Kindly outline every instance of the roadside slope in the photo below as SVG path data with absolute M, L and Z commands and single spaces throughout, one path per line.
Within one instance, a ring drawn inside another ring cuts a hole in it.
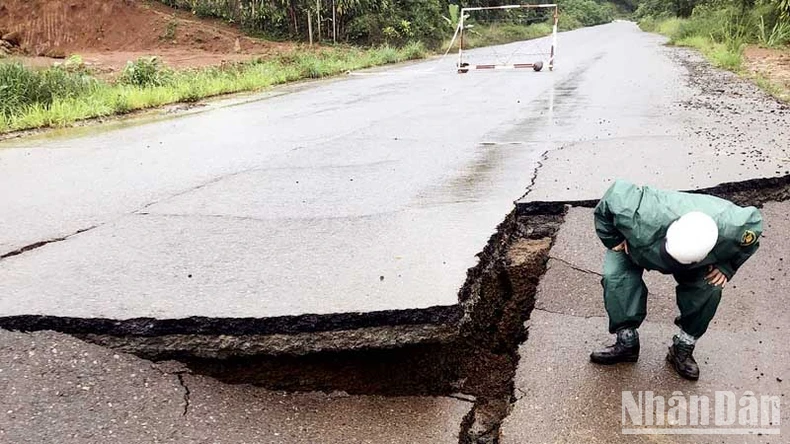
M 26 54 L 56 57 L 61 57 L 80 52 L 120 51 L 131 52 L 178 49 L 219 53 L 250 52 L 263 52 L 272 44 L 247 37 L 237 30 L 216 20 L 200 19 L 186 12 L 173 9 L 159 3 L 136 0 L 5 0 L 0 8 L 0 31 L 19 33 L 22 47 Z

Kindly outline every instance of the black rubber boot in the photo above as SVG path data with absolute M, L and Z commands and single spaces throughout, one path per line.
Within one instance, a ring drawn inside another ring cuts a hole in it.
M 591 353 L 590 358 L 591 361 L 598 364 L 608 365 L 623 362 L 637 362 L 640 349 L 638 333 L 636 329 L 622 329 L 617 332 L 617 338 L 615 343 L 601 350 Z
M 699 379 L 699 367 L 693 356 L 693 352 L 695 345 L 680 341 L 677 335 L 673 339 L 673 345 L 669 347 L 669 351 L 667 357 L 667 361 L 672 364 L 677 373 L 682 377 L 689 380 L 695 381 Z

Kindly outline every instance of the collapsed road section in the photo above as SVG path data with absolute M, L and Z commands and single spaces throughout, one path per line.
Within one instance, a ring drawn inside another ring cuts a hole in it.
M 616 412 L 593 408 L 602 387 L 609 407 L 616 388 L 604 372 L 585 368 L 587 341 L 603 342 L 596 258 L 561 255 L 556 248 L 590 233 L 583 207 L 565 215 L 566 206 L 589 207 L 607 186 L 606 181 L 619 176 L 678 189 L 787 173 L 787 106 L 766 99 L 760 91 L 726 73 L 698 72 L 706 64 L 690 52 L 662 47 L 660 39 L 623 22 L 563 34 L 563 68 L 529 77 L 498 72 L 495 78 L 457 76 L 454 69 L 427 74 L 423 65 L 403 66 L 379 75 L 356 76 L 209 112 L 104 130 L 88 129 L 78 137 L 28 138 L 0 143 L 0 188 L 11 191 L 0 197 L 0 324 L 11 329 L 64 331 L 103 347 L 51 332 L 3 332 L 0 392 L 13 394 L 1 400 L 0 432 L 19 431 L 9 442 L 66 442 L 57 433 L 73 424 L 95 433 L 78 420 L 86 410 L 121 424 L 140 416 L 139 429 L 165 427 L 163 442 L 184 431 L 167 429 L 168 424 L 196 426 L 180 441 L 283 442 L 343 441 L 349 427 L 364 430 L 362 442 L 458 442 L 492 442 L 500 435 L 520 444 L 558 424 L 587 424 L 588 417 L 567 418 L 567 411 L 595 412 L 590 417 L 609 421 Z M 733 192 L 725 187 L 707 190 L 746 204 L 786 198 L 780 184 L 748 182 Z M 746 362 L 773 357 L 775 350 L 751 340 L 740 348 L 740 375 Z M 637 366 L 614 375 L 654 381 L 667 374 Z M 272 395 L 271 390 L 327 392 L 322 396 Z M 510 217 L 514 190 L 531 190 Z M 54 440 L 24 434 L 31 430 L 50 430 Z M 164 359 L 177 359 L 188 366 L 165 370 Z M 567 395 L 551 409 L 541 409 L 558 394 Z M 93 437 L 75 442 L 135 441 Z M 762 300 L 743 293 L 743 307 Z M 702 85 L 689 82 L 689 63 Z M 581 433 L 573 442 L 590 442 L 593 435 Z M 156 361 L 155 366 L 122 350 Z M 559 258 L 571 264 L 562 274 Z M 295 425 L 286 431 L 271 422 Z M 458 106 L 457 97 L 474 106 Z
M 167 320 L 143 319 L 117 320 L 46 316 L 8 316 L 0 318 L 0 328 L 23 331 L 53 330 L 156 361 L 180 360 L 191 373 L 211 376 L 226 383 L 258 385 L 270 390 L 342 392 L 352 395 L 419 396 L 450 396 L 473 403 L 458 427 L 460 443 L 499 443 L 502 424 L 514 424 L 507 417 L 523 397 L 523 387 L 518 386 L 520 366 L 535 364 L 521 361 L 519 347 L 527 340 L 527 324 L 536 302 L 536 296 L 551 256 L 553 243 L 569 209 L 594 206 L 595 201 L 533 202 L 522 200 L 500 226 L 479 255 L 479 264 L 470 269 L 456 305 L 417 311 L 387 312 L 269 319 L 195 318 Z M 761 206 L 767 202 L 780 202 L 790 198 L 790 176 L 725 184 L 697 191 L 729 199 L 739 204 Z

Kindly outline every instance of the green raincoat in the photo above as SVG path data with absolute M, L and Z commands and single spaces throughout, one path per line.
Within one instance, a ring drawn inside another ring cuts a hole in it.
M 755 207 L 743 208 L 723 199 L 707 195 L 660 190 L 648 186 L 640 187 L 624 181 L 617 181 L 607 191 L 594 210 L 596 233 L 607 248 L 602 282 L 606 308 L 610 318 L 610 333 L 626 327 L 637 328 L 646 316 L 647 289 L 642 280 L 642 273 L 646 269 L 673 275 L 678 283 L 676 294 L 680 315 L 675 322 L 688 334 L 698 337 L 704 334 L 716 311 L 721 295 L 721 287 L 710 285 L 704 278 L 711 266 L 716 267 L 730 280 L 738 269 L 759 247 L 759 238 L 762 233 L 762 217 Z M 718 225 L 719 233 L 716 245 L 704 260 L 680 269 L 666 259 L 661 252 L 668 226 L 681 216 L 692 211 L 700 211 L 712 217 Z M 623 241 L 627 242 L 629 253 L 610 251 Z

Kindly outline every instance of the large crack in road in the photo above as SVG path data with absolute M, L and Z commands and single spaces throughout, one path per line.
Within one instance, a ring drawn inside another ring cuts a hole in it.
M 167 434 L 172 439 L 193 425 L 200 439 L 235 428 L 276 437 L 270 422 L 309 421 L 268 407 L 287 403 L 273 391 L 286 391 L 294 403 L 283 410 L 320 411 L 323 440 L 350 423 L 366 433 L 365 439 L 386 442 L 388 424 L 411 424 L 402 442 L 445 442 L 448 435 L 464 444 L 510 442 L 524 418 L 536 413 L 524 405 L 535 400 L 523 374 L 525 348 L 531 354 L 541 345 L 526 346 L 532 316 L 597 322 L 603 319 L 592 310 L 579 314 L 557 304 L 535 310 L 537 292 L 552 261 L 562 261 L 585 276 L 585 285 L 597 279 L 594 263 L 581 263 L 551 251 L 569 210 L 591 208 L 607 179 L 623 169 L 602 158 L 622 156 L 626 144 L 637 177 L 719 196 L 747 206 L 786 201 L 790 195 L 788 175 L 707 186 L 736 176 L 761 177 L 775 173 L 754 152 L 756 146 L 783 140 L 783 111 L 741 85 L 733 92 L 717 83 L 738 82 L 727 76 L 710 80 L 710 67 L 683 52 L 680 64 L 704 78 L 695 91 L 678 94 L 687 113 L 673 117 L 677 85 L 661 86 L 662 75 L 674 80 L 673 68 L 649 51 L 628 52 L 625 37 L 607 51 L 569 53 L 574 67 L 529 106 L 510 106 L 485 97 L 506 97 L 517 89 L 497 84 L 479 102 L 482 125 L 456 109 L 451 119 L 426 91 L 468 92 L 469 85 L 424 85 L 416 104 L 390 103 L 400 115 L 430 116 L 436 110 L 442 122 L 460 120 L 453 144 L 438 136 L 404 137 L 389 114 L 359 96 L 348 102 L 373 121 L 318 124 L 309 144 L 302 135 L 313 101 L 338 100 L 329 90 L 278 102 L 289 118 L 281 120 L 263 105 L 242 116 L 226 110 L 233 123 L 221 131 L 245 133 L 236 122 L 254 113 L 256 125 L 271 124 L 275 155 L 268 157 L 238 140 L 241 151 L 199 152 L 220 166 L 197 165 L 196 174 L 175 168 L 186 158 L 200 157 L 186 148 L 206 137 L 212 122 L 201 116 L 195 137 L 184 122 L 166 128 L 165 151 L 153 154 L 148 145 L 162 128 L 145 128 L 137 146 L 85 163 L 99 166 L 94 181 L 131 199 L 108 200 L 101 192 L 84 196 L 87 186 L 48 185 L 72 198 L 52 201 L 46 191 L 27 198 L 49 216 L 22 225 L 1 259 L 8 296 L 0 327 L 20 331 L 56 330 L 106 348 L 92 347 L 45 332 L 20 335 L 3 332 L 10 346 L 0 348 L 8 358 L 0 379 L 7 392 L 24 395 L 0 424 L 0 431 L 33 429 L 22 418 L 48 417 L 30 410 L 32 392 L 46 398 L 50 385 L 71 396 L 97 393 L 102 383 L 129 373 L 128 382 L 114 385 L 132 411 L 145 411 L 144 394 L 163 410 L 146 418 L 177 416 Z M 729 120 L 744 100 L 776 118 L 780 129 L 772 136 L 750 132 L 745 119 Z M 651 80 L 649 85 L 613 80 L 623 94 L 595 86 L 625 63 Z M 123 170 L 114 160 L 128 155 L 151 163 L 151 170 L 133 170 L 121 188 L 101 171 Z M 44 235 L 63 212 L 69 229 L 95 225 L 95 210 L 108 220 L 81 236 Z M 518 189 L 530 192 L 499 225 L 471 269 L 470 261 Z M 318 278 L 337 277 L 336 269 L 362 271 L 328 289 Z M 392 83 L 384 77 L 367 79 L 390 93 L 415 83 Z M 469 154 L 456 148 L 483 135 L 493 141 Z M 322 314 L 295 310 L 282 300 L 309 295 L 304 304 Z M 62 176 L 79 183 L 84 171 L 63 161 Z M 50 343 L 75 349 L 70 359 L 51 358 Z M 632 102 L 628 95 L 643 93 L 659 111 Z M 353 187 L 387 191 L 384 204 Z M 412 169 L 432 179 L 410 190 Z M 434 224 L 442 230 L 414 234 L 405 228 Z M 14 201 L 7 205 L 11 214 L 26 214 L 29 208 Z M 591 45 L 611 41 L 589 30 L 578 41 L 593 37 Z M 401 256 L 400 244 L 417 245 L 418 251 Z M 35 299 L 58 301 L 47 313 Z M 64 388 L 40 375 L 62 375 Z M 111 136 L 89 139 L 96 151 Z M 653 48 L 641 33 L 626 35 Z M 283 273 L 261 276 L 261 270 L 277 270 L 284 263 Z M 167 182 L 161 189 L 147 190 L 149 182 Z M 61 203 L 91 209 L 87 216 Z M 44 386 L 24 385 L 27 374 Z M 427 144 L 454 149 L 422 151 Z M 478 89 L 488 81 L 468 76 Z M 433 242 L 445 238 L 446 254 Z M 120 352 L 128 352 L 157 363 L 151 364 Z M 425 298 L 447 304 L 425 306 Z M 74 275 L 93 285 L 74 283 Z M 58 407 L 59 394 L 47 401 Z M 301 233 L 328 234 L 318 239 Z M 342 150 L 335 146 L 344 133 Z M 570 279 L 566 288 L 578 291 Z
M 233 356 L 186 354 L 158 346 L 144 346 L 134 340 L 134 330 L 115 330 L 113 335 L 75 334 L 83 339 L 137 354 L 154 361 L 178 359 L 185 363 L 191 373 L 207 375 L 232 384 L 255 384 L 271 390 L 341 392 L 353 395 L 420 396 L 454 396 L 473 401 L 473 406 L 460 425 L 459 442 L 463 444 L 499 443 L 500 428 L 515 403 L 524 396 L 519 396 L 513 380 L 520 360 L 519 348 L 528 338 L 527 324 L 535 304 L 536 291 L 546 270 L 555 236 L 562 226 L 565 213 L 571 208 L 590 208 L 596 201 L 570 201 L 566 202 L 522 202 L 499 227 L 479 256 L 479 264 L 471 269 L 459 297 L 462 314 L 455 334 L 445 342 L 395 347 L 293 354 L 254 354 Z M 761 206 L 768 202 L 780 202 L 790 199 L 790 176 L 730 183 L 695 191 L 718 196 L 742 205 Z M 188 412 L 190 395 L 182 370 L 174 373 L 184 389 L 184 413 Z M 156 337 L 157 330 L 147 330 L 147 337 Z M 232 326 L 222 325 L 222 333 L 228 334 Z M 246 342 L 255 343 L 255 337 L 246 337 Z
M 513 379 L 519 360 L 518 348 L 527 338 L 526 324 L 535 305 L 535 293 L 550 258 L 551 246 L 568 209 L 576 207 L 593 207 L 598 201 L 570 201 L 566 202 L 521 202 L 514 214 L 499 227 L 498 233 L 481 256 L 481 267 L 470 273 L 471 282 L 467 282 L 466 290 L 473 290 L 479 305 L 467 306 L 467 318 L 477 319 L 463 350 L 468 351 L 467 363 L 475 370 L 464 374 L 471 380 L 463 387 L 478 398 L 474 408 L 463 425 L 460 442 L 464 444 L 473 443 L 498 443 L 501 426 L 517 397 L 513 383 Z M 782 202 L 790 199 L 790 175 L 779 177 L 728 183 L 708 188 L 688 191 L 718 196 L 740 205 L 761 207 L 768 202 Z M 477 356 L 487 357 L 478 361 Z

